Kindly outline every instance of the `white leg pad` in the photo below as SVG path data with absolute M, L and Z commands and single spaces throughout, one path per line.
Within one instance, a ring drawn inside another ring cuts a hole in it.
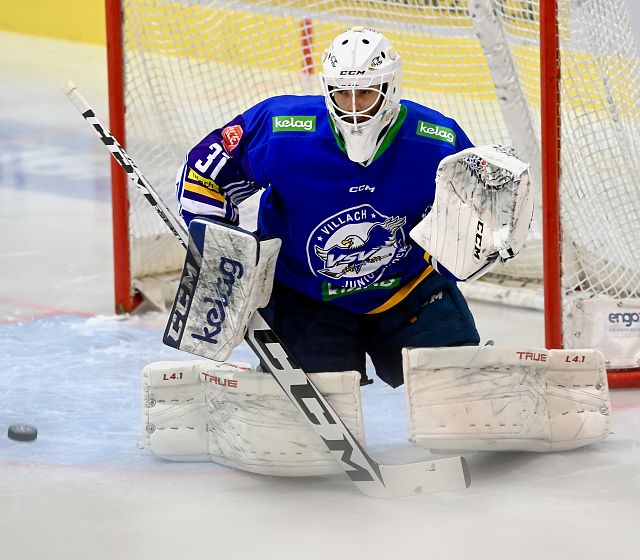
M 156 362 L 145 367 L 143 371 L 143 424 L 145 432 L 145 446 L 158 457 L 179 461 L 210 461 L 256 473 L 286 476 L 311 476 L 342 472 L 324 443 L 319 439 L 270 374 L 253 371 L 249 367 L 206 360 L 185 362 Z M 355 372 L 310 373 L 309 377 L 360 443 L 364 445 L 364 427 L 360 398 L 359 374 Z
M 169 457 L 178 461 L 209 461 L 207 422 L 206 387 L 200 380 L 201 359 L 177 362 L 168 361 L 151 363 L 143 369 L 142 386 L 143 403 L 142 407 L 145 444 L 155 454 L 161 457 Z
M 417 446 L 438 450 L 495 450 L 559 451 L 577 448 L 605 439 L 610 429 L 610 406 L 606 370 L 602 354 L 595 350 L 546 350 L 523 348 L 486 347 L 426 348 L 403 349 L 403 356 L 410 439 Z

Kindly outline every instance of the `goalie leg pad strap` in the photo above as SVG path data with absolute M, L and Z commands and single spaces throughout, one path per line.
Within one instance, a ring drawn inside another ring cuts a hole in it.
M 207 361 L 159 362 L 148 365 L 143 372 L 143 420 L 146 446 L 156 455 L 169 460 L 211 461 L 255 473 L 286 476 L 305 476 L 330 474 L 342 472 L 324 443 L 320 440 L 271 375 L 254 371 L 245 366 Z M 355 437 L 364 445 L 364 427 L 360 398 L 359 374 L 355 372 L 309 374 L 310 378 Z
M 444 450 L 501 450 L 556 451 L 573 449 L 599 441 L 608 435 L 610 426 L 610 407 L 606 371 L 602 354 L 594 350 L 552 350 L 488 347 L 466 347 L 462 348 L 404 349 L 403 356 L 411 442 L 421 447 Z

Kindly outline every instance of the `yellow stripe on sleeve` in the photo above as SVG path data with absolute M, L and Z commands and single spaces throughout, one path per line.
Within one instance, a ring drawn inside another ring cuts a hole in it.
M 183 185 L 184 191 L 187 191 L 193 193 L 223 202 L 226 200 L 223 195 L 212 190 L 211 189 L 193 184 L 194 183 L 185 182 Z
M 219 192 L 221 191 L 220 187 L 211 179 L 203 176 L 199 174 L 192 169 L 188 168 L 189 169 L 187 177 L 187 181 L 191 182 L 195 182 L 206 188 Z

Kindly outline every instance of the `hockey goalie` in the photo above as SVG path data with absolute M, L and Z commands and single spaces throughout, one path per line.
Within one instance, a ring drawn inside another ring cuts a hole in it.
M 356 26 L 336 37 L 323 55 L 322 96 L 280 96 L 266 99 L 208 134 L 189 151 L 176 181 L 180 214 L 189 228 L 189 251 L 164 338 L 166 344 L 208 359 L 204 361 L 150 364 L 144 371 L 145 423 L 148 447 L 160 457 L 181 460 L 211 460 L 262 474 L 301 475 L 334 472 L 336 464 L 323 440 L 303 421 L 300 409 L 312 420 L 326 415 L 317 402 L 300 397 L 297 409 L 273 378 L 253 366 L 224 363 L 244 337 L 257 309 L 288 351 L 271 359 L 293 363 L 307 374 L 361 445 L 365 443 L 359 390 L 373 381 L 366 372 L 367 355 L 377 378 L 392 387 L 406 387 L 411 442 L 430 449 L 555 451 L 579 447 L 605 438 L 609 427 L 607 382 L 601 354 L 588 350 L 571 352 L 482 346 L 475 322 L 456 283 L 472 281 L 520 252 L 533 214 L 533 191 L 528 166 L 508 146 L 474 146 L 457 122 L 436 110 L 401 98 L 401 57 L 381 33 Z M 238 204 L 262 189 L 255 235 L 238 227 Z

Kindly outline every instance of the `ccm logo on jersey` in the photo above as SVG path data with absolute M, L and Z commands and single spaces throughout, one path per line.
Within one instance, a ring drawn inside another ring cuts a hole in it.
M 229 153 L 236 148 L 240 141 L 243 134 L 243 128 L 239 125 L 234 125 L 224 128 L 221 134 L 222 136 L 222 143 L 227 153 Z
M 349 188 L 349 192 L 351 193 L 355 193 L 365 191 L 374 192 L 376 187 L 372 187 L 368 185 L 364 184 L 364 185 L 355 186 Z

